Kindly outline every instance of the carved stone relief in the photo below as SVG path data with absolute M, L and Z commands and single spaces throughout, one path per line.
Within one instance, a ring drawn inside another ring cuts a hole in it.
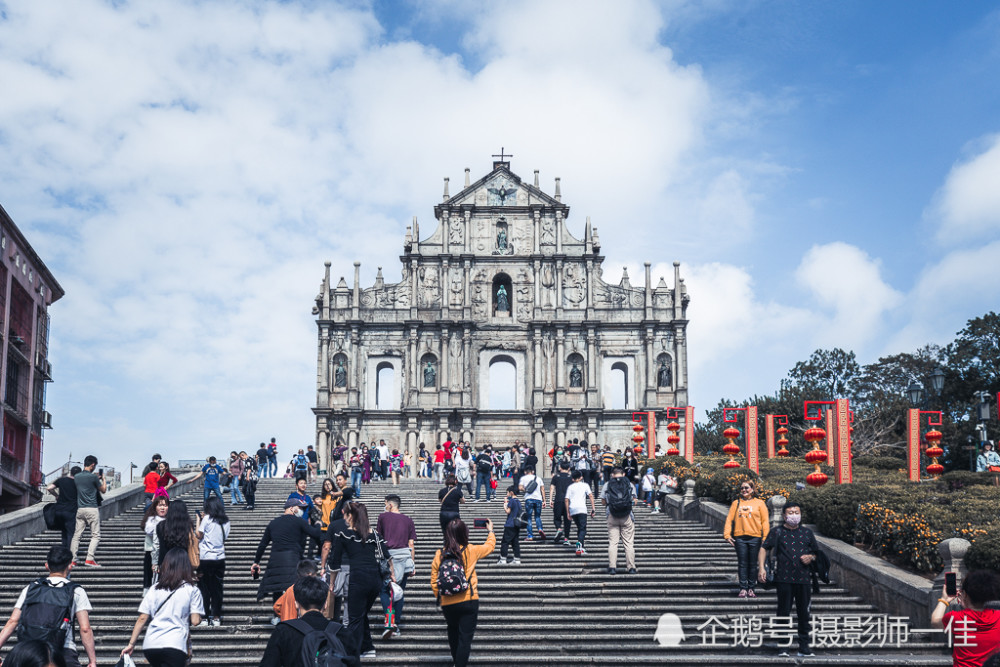
M 463 221 L 460 219 L 452 219 L 450 223 L 449 240 L 449 244 L 460 246 L 464 244 L 464 238 Z
M 459 268 L 452 268 L 450 272 L 451 277 L 449 283 L 449 290 L 450 296 L 449 301 L 449 305 L 453 307 L 462 307 L 464 303 L 464 295 L 463 270 Z
M 421 284 L 420 303 L 420 307 L 431 308 L 440 307 L 440 301 L 441 295 L 438 271 L 437 267 L 421 267 L 419 274 Z
M 551 308 L 553 305 L 553 292 L 555 285 L 555 274 L 551 264 L 547 264 L 542 267 L 540 283 L 542 288 L 540 291 L 542 307 Z
M 585 300 L 587 292 L 586 281 L 584 273 L 580 268 L 573 265 L 567 265 L 564 270 L 563 279 L 563 307 L 580 307 Z
M 555 224 L 553 220 L 549 219 L 542 219 L 541 226 L 540 243 L 543 245 L 555 245 Z

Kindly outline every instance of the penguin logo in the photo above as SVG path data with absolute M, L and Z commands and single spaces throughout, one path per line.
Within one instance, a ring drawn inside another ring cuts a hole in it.
M 670 613 L 665 613 L 659 617 L 654 638 L 661 646 L 666 647 L 678 646 L 684 640 L 685 636 L 680 619 L 676 614 Z

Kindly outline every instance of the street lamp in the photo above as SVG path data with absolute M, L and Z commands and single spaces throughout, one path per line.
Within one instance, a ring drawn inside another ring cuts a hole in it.
M 906 392 L 911 404 L 915 406 L 922 405 L 925 399 L 931 396 L 925 396 L 924 385 L 920 382 L 914 379 L 907 388 Z M 932 396 L 939 396 L 944 386 L 945 372 L 939 367 L 930 373 L 926 380 L 929 383 Z

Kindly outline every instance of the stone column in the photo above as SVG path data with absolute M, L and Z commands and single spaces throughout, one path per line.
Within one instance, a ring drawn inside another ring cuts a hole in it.
M 555 231 L 556 253 L 561 255 L 562 251 L 563 224 L 564 226 L 563 216 L 563 212 L 561 209 L 557 209 L 555 213 L 556 220 Z M 561 299 L 559 303 L 561 306 Z
M 471 406 L 477 404 L 473 399 L 474 392 L 478 391 L 478 383 L 472 382 L 475 375 L 474 370 L 477 366 L 476 361 L 472 356 L 471 331 L 467 326 L 463 335 L 463 347 L 464 371 L 465 385 L 463 391 L 462 406 Z
M 542 375 L 543 376 L 541 331 L 536 327 L 533 334 L 534 348 L 534 381 L 533 385 L 535 390 L 541 390 L 543 385 Z
M 450 221 L 449 223 L 450 212 L 446 207 L 441 214 L 442 240 L 442 249 L 444 254 L 451 252 L 450 245 Z
M 971 546 L 971 542 L 963 538 L 949 538 L 938 543 L 937 547 L 944 566 L 940 574 L 935 577 L 931 596 L 929 602 L 929 608 L 933 607 L 943 591 L 944 583 L 944 572 L 955 572 L 958 586 L 960 588 L 963 580 L 968 573 L 964 560 L 967 552 Z
M 419 467 L 417 459 L 418 446 L 417 441 L 418 435 L 415 430 L 408 430 L 406 434 L 406 450 L 411 456 L 411 469 L 409 477 L 410 479 L 416 478 L 416 473 Z
M 329 471 L 330 460 L 331 456 L 330 448 L 328 444 L 328 434 L 326 428 L 326 418 L 319 417 L 317 427 L 317 449 L 319 469 Z
M 783 496 L 779 495 L 774 495 L 767 501 L 767 505 L 770 507 L 771 517 L 770 515 L 771 527 L 773 528 L 783 523 L 783 510 L 788 500 Z
M 440 363 L 439 367 L 440 371 L 440 376 L 438 379 L 438 384 L 443 400 L 438 403 L 445 405 L 449 405 L 449 354 L 450 350 L 449 343 L 449 333 L 446 327 L 441 331 L 440 357 L 439 355 Z
M 450 274 L 449 261 L 446 256 L 442 261 L 440 281 L 441 308 L 442 314 L 442 319 L 446 320 L 450 318 Z
M 655 394 L 657 386 L 656 377 L 656 368 L 654 356 L 654 331 L 652 327 L 647 327 L 645 334 L 645 338 L 646 374 L 646 405 L 649 407 L 655 407 Z
M 408 397 L 406 402 L 407 406 L 417 406 L 418 402 L 417 395 L 418 388 L 417 384 L 413 381 L 418 375 L 417 342 L 417 333 L 415 328 L 411 328 L 409 333 L 408 358 L 401 366 L 402 373 L 403 377 L 400 378 L 401 386 L 406 387 L 407 391 L 405 392 Z
M 596 353 L 596 338 L 593 328 L 587 330 L 587 360 L 586 364 L 587 368 L 587 391 L 589 395 L 591 391 L 596 391 L 597 387 L 596 380 L 596 369 L 598 360 Z
M 540 209 L 535 209 L 533 212 L 533 254 L 540 254 L 540 217 L 541 213 Z M 537 280 L 537 261 L 536 263 L 536 282 Z M 536 293 L 536 304 L 537 302 L 537 291 Z

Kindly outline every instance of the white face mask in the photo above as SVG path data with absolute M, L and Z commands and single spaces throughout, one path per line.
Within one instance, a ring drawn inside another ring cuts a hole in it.
M 786 523 L 791 526 L 796 526 L 800 524 L 801 520 L 801 514 L 794 514 L 792 515 L 786 515 L 785 520 Z
M 303 510 L 300 508 L 296 508 L 294 511 L 294 516 L 301 518 L 303 515 Z

